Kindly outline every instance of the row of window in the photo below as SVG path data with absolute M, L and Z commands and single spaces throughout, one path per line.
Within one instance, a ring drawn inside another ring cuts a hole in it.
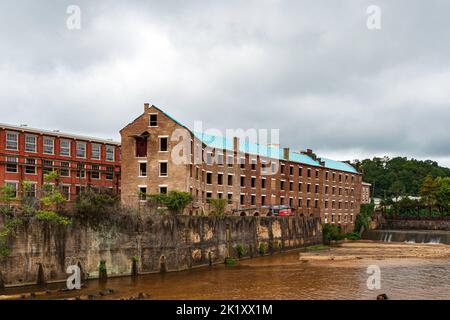
M 336 174 L 335 172 L 331 172 L 331 180 L 334 181 L 343 182 L 347 183 L 351 181 L 353 184 L 355 181 L 355 175 L 350 176 L 346 174 Z M 219 165 L 223 165 L 224 157 L 222 153 L 217 153 L 215 159 L 213 159 L 213 152 L 207 152 L 206 157 L 206 164 L 211 165 L 215 162 Z M 257 159 L 250 159 L 251 171 L 257 171 Z M 230 154 L 227 158 L 227 166 L 232 167 L 234 163 L 234 156 Z M 243 156 L 239 161 L 240 168 L 245 170 L 246 160 Z M 286 170 L 286 166 L 284 163 L 280 163 L 280 168 L 279 172 L 282 174 L 287 174 Z M 291 176 L 294 176 L 295 166 L 293 165 L 289 165 L 289 170 L 288 174 Z M 306 176 L 310 179 L 312 176 L 312 168 L 306 168 Z M 298 176 L 302 177 L 304 169 L 300 166 L 297 166 Z M 320 177 L 320 170 L 315 169 L 314 172 L 315 179 Z M 330 180 L 330 172 L 325 170 L 325 180 L 328 181 Z M 277 164 L 272 162 L 272 172 L 277 172 Z M 263 169 L 266 168 L 266 162 L 261 160 L 261 166 Z M 338 180 L 335 180 L 337 176 Z
M 14 198 L 18 198 L 19 188 L 19 182 L 15 181 L 7 181 L 6 180 L 5 185 L 11 188 L 11 193 L 12 191 L 11 197 Z M 29 187 L 22 196 L 36 198 L 37 196 L 37 183 L 31 182 L 30 181 Z M 59 187 L 61 193 L 65 199 L 66 200 L 70 200 L 71 190 L 71 186 L 69 185 L 60 185 Z M 87 186 L 81 186 L 77 185 L 76 187 L 75 185 L 75 194 L 78 195 L 86 190 Z M 108 187 L 106 188 L 112 190 L 112 187 Z M 96 188 L 94 187 L 90 187 L 94 189 Z
M 327 223 L 341 223 L 342 221 L 342 216 L 341 214 L 335 215 L 331 215 L 331 220 L 328 215 L 327 213 L 325 216 L 324 222 Z M 347 222 L 353 223 L 353 214 L 347 215 L 349 214 L 345 214 L 344 217 L 344 223 L 349 223 Z
M 42 166 L 43 174 L 47 174 L 57 169 L 61 177 L 71 177 L 71 167 L 69 162 L 60 162 L 60 168 L 55 168 L 54 162 L 50 160 L 42 160 Z M 10 157 L 6 157 L 6 173 L 19 173 L 18 157 Z M 36 159 L 26 158 L 25 161 L 25 174 L 29 174 L 33 175 L 37 174 L 37 166 Z M 92 164 L 90 171 L 92 179 L 100 180 L 101 166 L 96 164 Z M 86 168 L 85 164 L 81 163 L 77 163 L 76 172 L 76 178 L 86 178 Z M 105 166 L 106 173 L 105 174 L 105 179 L 109 180 L 113 180 L 114 166 Z
M 350 196 L 348 195 L 354 196 L 354 189 L 345 188 L 337 188 L 333 186 L 331 189 L 332 190 L 331 194 L 336 195 L 343 195 L 343 191 L 345 190 L 345 196 Z M 212 172 L 206 172 L 205 181 L 206 185 L 213 185 L 213 176 Z M 219 186 L 224 184 L 224 173 L 218 173 L 216 181 Z M 233 183 L 234 174 L 227 174 L 227 185 L 232 187 Z M 240 186 L 245 188 L 247 176 L 240 176 Z M 251 188 L 256 188 L 256 177 L 250 177 L 250 184 Z M 260 180 L 261 189 L 266 189 L 266 178 L 262 177 Z M 286 186 L 286 181 L 283 180 L 279 181 L 280 186 L 280 190 L 284 191 Z M 288 191 L 294 191 L 294 184 L 291 180 L 288 184 Z M 311 184 L 306 184 L 306 192 L 309 193 L 311 192 Z M 316 184 L 314 187 L 314 193 L 319 193 L 319 185 Z M 329 194 L 330 189 L 329 186 L 325 186 L 325 194 Z M 301 181 L 298 185 L 298 191 L 303 190 Z M 338 193 L 335 191 L 338 190 Z
M 159 161 L 159 177 L 168 177 L 168 161 Z M 147 162 L 143 161 L 141 162 L 139 162 L 139 177 L 147 177 L 148 172 L 147 167 Z
M 6 150 L 19 151 L 19 133 L 13 132 L 6 132 Z M 43 154 L 55 155 L 55 138 L 46 136 L 43 136 Z M 25 152 L 36 153 L 37 151 L 37 136 L 26 134 L 25 137 Z M 59 139 L 59 156 L 71 156 L 71 147 L 72 141 L 67 139 Z M 76 157 L 81 158 L 87 158 L 87 142 L 76 141 Z M 93 160 L 101 160 L 101 144 L 91 143 L 91 151 L 90 158 Z M 106 145 L 106 161 L 115 161 L 115 146 L 110 145 Z

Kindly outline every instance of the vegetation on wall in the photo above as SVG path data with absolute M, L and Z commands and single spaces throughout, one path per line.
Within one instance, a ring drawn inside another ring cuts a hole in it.
M 223 216 L 225 213 L 225 209 L 228 201 L 226 199 L 220 198 L 210 198 L 209 197 L 208 202 L 211 206 L 211 214 L 214 215 Z
M 170 190 L 167 194 L 156 193 L 158 194 L 151 194 L 147 195 L 147 198 L 150 203 L 154 205 L 166 207 L 170 213 L 175 214 L 179 214 L 183 213 L 184 209 L 193 201 L 191 194 L 187 192 L 182 192 L 174 190 Z

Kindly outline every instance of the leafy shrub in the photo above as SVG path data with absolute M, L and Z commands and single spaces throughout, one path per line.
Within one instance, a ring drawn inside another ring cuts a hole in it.
M 341 239 L 340 231 L 337 225 L 333 224 L 324 224 L 322 228 L 323 240 L 324 244 L 330 244 L 331 242 L 332 241 Z
M 167 194 L 152 194 L 148 195 L 148 199 L 152 203 L 164 206 L 173 214 L 178 214 L 182 213 L 185 208 L 191 203 L 193 199 L 190 193 L 186 192 L 182 192 L 174 190 L 172 190 Z
M 36 215 L 37 220 L 48 222 L 52 222 L 61 225 L 67 225 L 71 222 L 69 218 L 61 216 L 58 214 L 52 211 L 44 210 L 39 210 Z
M 235 247 L 235 249 L 237 253 L 239 258 L 242 258 L 244 255 L 245 257 L 246 251 L 243 245 L 239 243 Z
M 236 259 L 235 259 L 231 257 L 227 257 L 225 260 L 225 265 L 229 266 L 233 266 L 236 265 L 237 262 Z
M 264 243 L 260 243 L 259 248 L 259 254 L 262 256 L 266 254 L 267 250 L 267 245 Z

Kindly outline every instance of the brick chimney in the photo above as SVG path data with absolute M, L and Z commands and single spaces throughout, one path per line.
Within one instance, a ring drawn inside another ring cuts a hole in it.
M 238 137 L 234 137 L 233 140 L 233 148 L 235 153 L 239 153 L 239 144 L 240 142 Z
M 144 112 L 147 112 L 150 107 L 149 103 L 144 103 Z
M 283 155 L 285 160 L 289 161 L 289 155 L 290 149 L 288 148 L 283 148 Z

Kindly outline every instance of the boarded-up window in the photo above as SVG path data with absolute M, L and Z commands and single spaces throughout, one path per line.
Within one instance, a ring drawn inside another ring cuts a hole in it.
M 137 137 L 136 140 L 136 156 L 139 157 L 146 157 L 147 155 L 147 137 Z

